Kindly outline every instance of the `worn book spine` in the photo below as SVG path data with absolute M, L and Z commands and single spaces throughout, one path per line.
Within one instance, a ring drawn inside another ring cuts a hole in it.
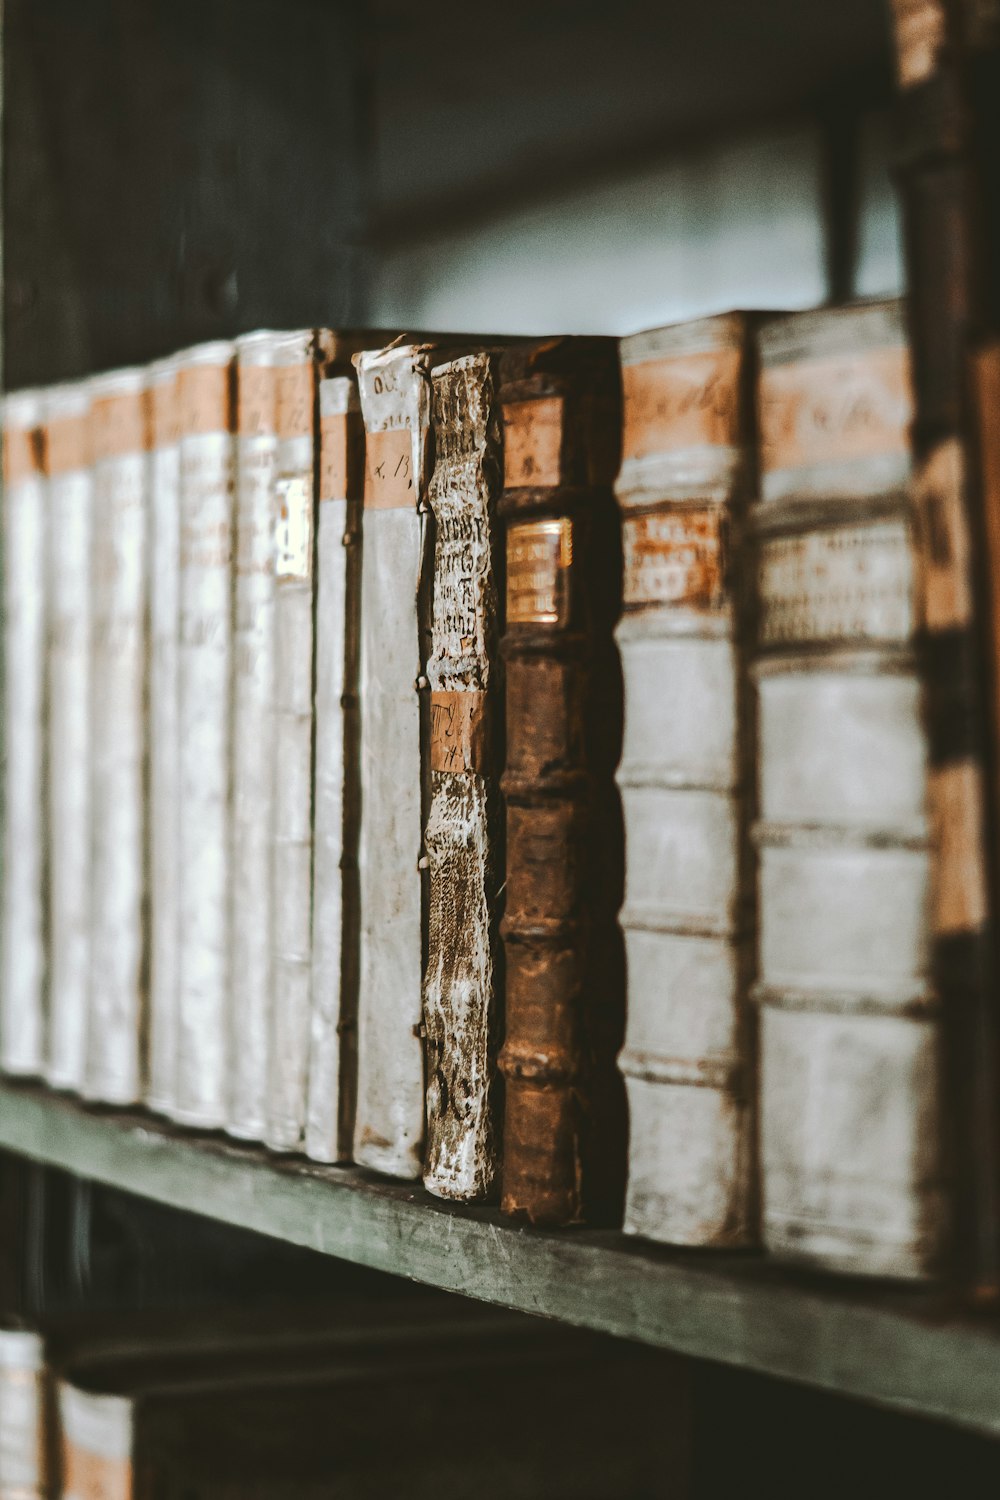
M 172 358 L 152 364 L 149 374 L 152 431 L 149 464 L 149 522 L 148 553 L 150 644 L 149 681 L 149 1018 L 146 1104 L 169 1116 L 176 1105 L 177 1033 L 179 962 L 178 758 L 179 754 L 178 706 L 180 486 L 178 364 Z
M 506 1212 L 546 1225 L 617 1218 L 624 1179 L 623 1091 L 614 1061 L 622 1043 L 624 986 L 622 945 L 614 917 L 621 898 L 623 850 L 620 808 L 613 777 L 620 751 L 620 668 L 611 633 L 620 605 L 620 531 L 611 483 L 618 466 L 621 389 L 614 341 L 555 340 L 504 356 L 502 369 L 505 487 L 500 507 L 506 528 L 506 770 L 502 784 L 507 806 L 505 915 L 506 1033 L 499 1063 L 506 1082 L 501 1204 Z
M 364 476 L 364 432 L 355 377 L 345 375 L 322 380 L 319 385 L 319 468 L 316 561 L 316 654 L 312 983 L 305 1151 L 311 1159 L 325 1163 L 351 1157 L 354 1114 L 358 964 L 358 896 L 357 841 L 360 810 L 358 670 L 361 570 L 361 516 Z
M 910 488 L 911 371 L 900 304 L 888 303 L 777 319 L 762 331 L 760 389 L 761 488 L 758 507 L 757 679 L 759 695 L 759 965 L 756 993 L 761 1005 L 761 1136 L 764 1240 L 775 1254 L 842 1272 L 913 1278 L 938 1269 L 948 1228 L 941 1140 L 940 1006 L 931 968 L 933 849 L 924 686 L 916 647 L 921 546 Z
M 48 1500 L 58 1493 L 52 1461 L 52 1440 L 49 1384 L 41 1335 L 27 1330 L 0 1330 L 0 1495 L 11 1500 Z
M 90 668 L 92 604 L 90 558 L 92 497 L 89 387 L 81 382 L 52 388 L 45 395 L 48 522 L 46 529 L 48 610 L 47 771 L 49 847 L 47 896 L 49 928 L 49 1017 L 46 1079 L 55 1088 L 81 1091 L 85 1072 L 89 967 L 90 845 Z
M 227 1131 L 238 1138 L 262 1140 L 266 1129 L 272 989 L 271 936 L 272 896 L 271 876 L 274 780 L 274 562 L 277 450 L 275 349 L 282 335 L 262 331 L 237 339 L 237 409 L 233 659 L 231 908 L 230 912 L 231 1064 Z
M 180 466 L 181 543 L 179 585 L 179 855 L 181 878 L 179 913 L 179 982 L 176 1101 L 172 1116 L 182 1123 L 204 1128 L 223 1128 L 227 1122 L 230 1067 L 229 964 L 228 923 L 229 914 L 231 665 L 235 467 L 233 345 L 222 341 L 196 347 L 180 357 L 179 394 L 181 413 Z
M 1000 330 L 1000 136 L 995 121 L 1000 83 L 1000 6 L 993 0 L 893 0 L 899 83 L 897 179 L 901 193 L 915 398 L 912 438 L 915 458 L 915 497 L 925 546 L 920 580 L 921 652 L 928 695 L 929 793 L 934 846 L 934 902 L 931 962 L 942 1005 L 946 1098 L 943 1114 L 954 1223 L 954 1270 L 978 1295 L 1000 1296 L 1000 1012 L 996 1004 L 997 927 L 989 918 L 990 894 L 1000 890 L 1000 858 L 985 829 L 1000 824 L 1000 791 L 986 767 L 997 759 L 987 753 L 992 711 L 983 689 L 997 656 L 983 627 L 991 585 L 983 545 L 987 532 L 968 369 L 969 341 Z
M 314 575 L 316 469 L 314 445 L 318 349 L 315 334 L 309 331 L 285 335 L 275 347 L 277 456 L 276 465 L 274 728 L 274 765 L 272 863 L 273 1004 L 269 1047 L 266 1144 L 274 1150 L 301 1150 L 304 1141 L 310 1026 L 312 898 L 312 809 L 314 645 Z
M 411 345 L 360 354 L 356 360 L 366 436 L 362 563 L 360 667 L 362 817 L 359 839 L 360 943 L 357 1087 L 354 1157 L 359 1164 L 401 1179 L 419 1177 L 423 1158 L 425 1081 L 420 1027 L 423 953 L 422 886 L 421 704 L 422 650 L 418 604 L 426 589 L 426 502 L 418 509 L 427 462 L 430 398 L 427 351 Z
M 45 542 L 46 508 L 41 393 L 23 392 L 4 399 L 4 751 L 4 833 L 0 1013 L 0 1065 L 7 1073 L 38 1076 L 44 1072 L 46 1051 L 46 939 L 43 899 L 45 876 L 45 748 L 43 722 L 45 687 Z
M 94 469 L 91 580 L 93 595 L 93 637 L 91 691 L 91 829 L 89 995 L 84 1095 L 106 1103 L 127 1105 L 142 1099 L 146 992 L 146 821 L 147 561 L 149 414 L 146 371 L 134 368 L 94 378 L 91 383 Z
M 61 1441 L 62 1500 L 132 1500 L 137 1492 L 133 1461 L 133 1445 L 135 1418 L 134 1402 L 126 1396 L 92 1392 L 62 1381 L 57 1385 Z
M 673 1244 L 741 1246 L 755 1237 L 755 1046 L 747 994 L 752 956 L 754 893 L 748 834 L 753 776 L 753 728 L 746 664 L 745 518 L 754 477 L 750 325 L 746 316 L 735 314 L 640 334 L 622 341 L 623 461 L 616 488 L 623 523 L 624 613 L 616 631 L 625 685 L 624 743 L 618 775 L 626 827 L 625 903 L 621 916 L 626 942 L 628 984 L 626 1039 L 619 1061 L 627 1086 L 630 1120 L 625 1231 Z
M 499 683 L 499 582 L 503 575 L 496 509 L 501 483 L 500 421 L 496 390 L 496 356 L 485 353 L 461 358 L 432 370 L 432 420 L 435 460 L 427 495 L 434 522 L 434 573 L 430 655 L 425 669 L 430 691 L 430 803 L 424 842 L 429 872 L 428 953 L 423 992 L 427 1087 L 427 1137 L 423 1181 L 428 1190 L 443 1198 L 474 1201 L 490 1196 L 499 1170 L 499 1124 L 496 1113 L 500 986 L 499 898 L 503 868 L 498 775 L 502 752 Z

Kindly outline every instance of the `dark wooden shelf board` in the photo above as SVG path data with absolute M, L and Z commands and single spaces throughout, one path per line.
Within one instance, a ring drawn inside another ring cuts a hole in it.
M 321 1168 L 211 1136 L 184 1134 L 144 1113 L 90 1109 L 34 1085 L 0 1082 L 0 1147 L 79 1176 L 373 1268 L 470 1297 L 953 1423 L 1000 1436 L 1000 1325 L 965 1313 L 941 1292 L 867 1286 L 790 1274 L 759 1257 L 673 1252 L 609 1232 L 541 1232 L 512 1224 L 492 1210 L 456 1209 L 433 1200 L 416 1185 L 382 1182 L 356 1169 Z

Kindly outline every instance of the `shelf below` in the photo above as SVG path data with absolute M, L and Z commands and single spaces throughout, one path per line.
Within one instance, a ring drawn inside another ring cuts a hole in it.
M 0 1084 L 0 1148 L 115 1188 L 438 1288 L 630 1339 L 1000 1435 L 1000 1324 L 970 1317 L 939 1291 L 873 1287 L 789 1274 L 757 1256 L 669 1251 L 608 1232 L 542 1232 L 511 1224 L 493 1210 L 457 1208 L 439 1203 L 413 1184 L 388 1183 L 354 1168 L 322 1168 L 207 1135 L 184 1134 L 144 1113 L 89 1109 L 38 1086 L 4 1082 Z

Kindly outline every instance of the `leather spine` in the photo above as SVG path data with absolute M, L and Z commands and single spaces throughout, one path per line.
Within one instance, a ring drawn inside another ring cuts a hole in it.
M 148 631 L 148 587 L 147 566 L 149 407 L 146 370 L 130 369 L 95 378 L 91 383 L 94 472 L 92 545 L 93 639 L 91 690 L 91 824 L 89 1002 L 84 1094 L 89 1098 L 121 1106 L 143 1098 L 147 968 L 146 933 L 147 888 L 146 721 Z
M 430 653 L 426 671 L 430 692 L 430 806 L 424 835 L 429 874 L 428 956 L 422 996 L 427 1078 L 427 1139 L 423 1185 L 439 1197 L 476 1202 L 490 1196 L 498 1170 L 498 1131 L 495 1117 L 499 966 L 498 902 L 503 869 L 497 776 L 499 757 L 498 635 L 499 629 L 497 500 L 500 487 L 500 427 L 495 392 L 496 357 L 483 352 L 439 366 L 431 372 L 435 464 L 427 493 L 434 524 L 434 579 Z
M 624 1176 L 624 1100 L 615 1062 L 623 1027 L 623 954 L 614 916 L 621 901 L 622 817 L 612 774 L 620 752 L 621 684 L 612 630 L 620 605 L 620 528 L 610 483 L 618 467 L 620 392 L 616 347 L 611 340 L 553 340 L 506 354 L 501 366 L 505 483 L 500 509 L 506 530 L 506 628 L 502 648 L 506 669 L 506 911 L 502 926 L 506 967 L 506 1033 L 499 1061 L 506 1083 L 501 1203 L 504 1211 L 536 1223 L 559 1224 L 618 1218 Z
M 429 360 L 426 348 L 406 345 L 360 354 L 355 359 L 366 437 L 362 562 L 360 666 L 362 819 L 359 839 L 360 939 L 357 1099 L 353 1157 L 360 1164 L 393 1177 L 419 1177 L 423 1157 L 425 1081 L 421 1037 L 421 986 L 424 948 L 420 862 L 422 833 L 420 680 L 425 649 L 421 640 L 418 600 L 426 586 L 426 502 L 418 509 L 426 474 L 430 411 Z
M 315 748 L 312 985 L 305 1151 L 312 1160 L 331 1162 L 350 1159 L 354 1119 L 358 961 L 358 891 L 357 846 L 360 800 L 358 756 L 359 709 L 358 688 L 364 436 L 356 379 L 352 373 L 322 380 L 319 385 L 320 452 L 317 527 Z
M 45 395 L 48 524 L 46 529 L 48 610 L 47 760 L 49 848 L 47 893 L 49 929 L 49 1015 L 46 1081 L 55 1088 L 80 1091 L 83 1087 L 86 1055 L 89 955 L 90 841 L 90 672 L 92 600 L 90 566 L 92 511 L 92 477 L 89 386 L 83 382 L 51 388 Z
M 181 537 L 179 599 L 179 855 L 181 874 L 179 921 L 180 960 L 175 1120 L 194 1127 L 222 1129 L 228 1118 L 230 1008 L 229 939 L 231 768 L 231 661 L 235 477 L 234 346 L 225 340 L 199 346 L 179 356 Z
M 150 670 L 149 717 L 149 811 L 150 887 L 149 1058 L 146 1103 L 152 1109 L 169 1116 L 176 1104 L 179 961 L 178 763 L 179 751 L 178 699 L 180 510 L 180 421 L 177 361 L 171 358 L 150 366 L 150 393 L 152 409 L 152 450 L 150 456 L 149 562 Z
M 284 335 L 276 346 L 276 424 L 278 435 L 276 472 L 274 733 L 275 737 L 272 851 L 272 892 L 273 998 L 269 1051 L 266 1144 L 273 1150 L 301 1150 L 304 1139 L 310 1028 L 312 899 L 312 820 L 314 640 L 314 572 L 316 472 L 314 445 L 318 348 L 316 335 L 310 330 Z
M 941 1137 L 939 998 L 930 967 L 933 860 L 925 691 L 917 651 L 921 550 L 910 484 L 911 366 L 899 304 L 887 303 L 776 319 L 760 333 L 761 498 L 757 507 L 757 683 L 759 695 L 759 961 L 756 996 L 761 1005 L 761 1136 L 764 1242 L 778 1256 L 848 1273 L 915 1279 L 939 1268 L 948 1228 Z
M 273 714 L 275 578 L 274 555 L 277 449 L 275 347 L 281 335 L 259 330 L 236 340 L 237 383 L 232 722 L 232 836 L 230 913 L 231 1071 L 226 1130 L 239 1139 L 262 1140 L 266 1128 L 268 1056 L 272 998 L 271 878 L 275 743 Z
M 624 417 L 623 462 L 616 489 L 623 522 L 624 604 L 617 635 L 625 683 L 625 740 L 618 774 L 626 825 L 625 930 L 628 982 L 626 1039 L 619 1061 L 629 1094 L 630 1122 L 625 1231 L 673 1244 L 743 1246 L 755 1238 L 755 1042 L 748 998 L 754 910 L 753 878 L 748 835 L 752 790 L 753 726 L 746 668 L 745 512 L 754 479 L 751 323 L 740 313 L 640 334 L 621 341 Z
M 45 687 L 45 511 L 41 393 L 26 391 L 4 398 L 4 723 L 5 727 L 3 893 L 0 1007 L 0 1063 L 7 1073 L 38 1076 L 44 1071 L 46 1043 L 46 938 L 43 909 L 45 871 L 43 714 Z

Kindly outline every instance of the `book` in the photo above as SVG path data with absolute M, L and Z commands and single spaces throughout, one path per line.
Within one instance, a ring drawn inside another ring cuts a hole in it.
M 901 304 L 879 303 L 779 318 L 760 331 L 760 500 L 754 511 L 758 535 L 759 824 L 759 969 L 763 1236 L 774 1254 L 844 1272 L 908 1278 L 927 1274 L 939 1265 L 947 1223 L 940 1111 L 940 1008 L 930 969 L 932 859 L 924 689 L 916 648 L 921 562 L 912 495 L 909 429 L 913 408 L 909 355 Z
M 622 894 L 623 848 L 621 811 L 613 776 L 621 745 L 621 669 L 612 636 L 621 598 L 621 531 L 611 485 L 618 468 L 621 417 L 617 346 L 613 340 L 553 339 L 504 353 L 499 374 L 504 437 L 504 490 L 500 505 L 506 539 L 506 628 L 502 648 L 506 669 L 506 908 L 502 928 L 506 967 L 506 1031 L 499 1061 L 506 1082 L 501 1207 L 538 1224 L 617 1220 L 625 1176 L 624 1091 L 616 1066 L 624 1025 L 623 947 L 615 918 Z
M 232 998 L 231 1073 L 226 1129 L 237 1138 L 262 1140 L 266 1130 L 273 973 L 271 948 L 273 895 L 271 880 L 275 762 L 274 711 L 274 644 L 277 429 L 275 357 L 282 335 L 260 330 L 237 339 L 237 404 L 232 732 L 232 828 L 230 918 L 230 985 Z
M 314 574 L 316 469 L 314 449 L 317 371 L 326 338 L 308 330 L 283 335 L 275 344 L 277 458 L 276 477 L 274 698 L 273 702 L 274 762 L 272 846 L 272 947 L 273 997 L 269 1045 L 266 1144 L 274 1150 L 301 1150 L 304 1138 L 310 1031 L 312 910 L 312 818 L 314 647 Z
M 2 932 L 0 936 L 0 1064 L 6 1072 L 19 1075 L 42 1075 L 46 1056 L 46 936 L 43 903 L 45 876 L 44 813 L 45 763 L 43 729 L 46 611 L 45 568 L 46 507 L 41 393 L 26 391 L 4 397 L 4 515 L 3 548 L 5 621 L 4 644 L 4 815 Z
M 305 1152 L 313 1161 L 330 1162 L 350 1159 L 354 1121 L 359 919 L 357 848 L 360 809 L 358 680 L 361 570 L 361 514 L 364 478 L 364 431 L 354 370 L 319 381 L 319 465 L 316 557 L 316 655 L 312 981 Z
M 176 1100 L 171 1117 L 193 1127 L 221 1129 L 227 1123 L 231 1049 L 229 951 L 232 596 L 235 469 L 233 344 L 221 340 L 198 346 L 179 356 L 180 450 L 179 687 L 178 720 L 179 745 L 178 854 L 181 877 L 179 912 L 179 969 Z
M 147 1106 L 168 1116 L 176 1107 L 179 964 L 179 907 L 181 876 L 178 846 L 179 820 L 179 695 L 180 419 L 177 360 L 167 358 L 148 367 L 152 430 L 151 434 L 149 518 L 149 612 L 150 628 L 149 695 L 149 1001 Z
M 395 344 L 384 350 L 361 352 L 355 358 L 366 439 L 363 521 L 359 693 L 362 820 L 359 834 L 360 968 L 357 1029 L 357 1097 L 353 1155 L 358 1164 L 391 1176 L 414 1178 L 421 1174 L 424 1138 L 424 1064 L 420 1032 L 424 948 L 422 906 L 422 745 L 420 689 L 426 652 L 428 568 L 426 502 L 418 509 L 426 482 L 430 414 L 429 347 Z
M 91 771 L 90 964 L 84 1096 L 117 1106 L 139 1102 L 144 1093 L 143 1058 L 147 965 L 145 922 L 147 891 L 146 755 L 147 567 L 149 411 L 146 370 L 131 367 L 93 378 L 90 387 L 94 467 L 91 540 L 92 634 L 90 719 Z
M 86 1064 L 89 963 L 90 869 L 90 668 L 92 607 L 91 574 L 92 479 L 89 387 L 84 381 L 47 389 L 44 399 L 48 521 L 46 529 L 48 612 L 47 746 L 49 979 L 48 992 L 49 1017 L 46 1080 L 54 1088 L 82 1091 Z
M 48 1374 L 41 1335 L 29 1329 L 0 1329 L 0 1494 L 25 1500 L 49 1500 L 57 1494 L 56 1477 L 52 1460 L 55 1447 Z
M 683 1245 L 735 1246 L 751 1242 L 755 1232 L 755 1046 L 748 992 L 753 963 L 754 884 L 749 842 L 754 746 L 747 662 L 746 508 L 753 489 L 752 321 L 744 314 L 731 314 L 646 332 L 622 340 L 623 454 L 616 489 L 623 524 L 624 611 L 616 632 L 624 680 L 624 739 L 618 778 L 625 818 L 625 933 L 628 983 L 625 1045 L 619 1059 L 629 1103 L 628 1181 L 624 1225 L 628 1232 Z
M 424 843 L 429 873 L 428 951 L 423 990 L 427 1134 L 423 1181 L 439 1197 L 474 1201 L 489 1197 L 499 1170 L 499 1122 L 495 1119 L 502 974 L 498 921 L 503 868 L 499 775 L 502 753 L 502 702 L 498 652 L 502 545 L 496 511 L 501 483 L 500 419 L 496 391 L 496 356 L 482 352 L 434 367 L 430 375 L 434 464 L 426 495 L 434 523 L 431 640 L 426 672 L 430 693 L 429 759 L 431 791 Z

